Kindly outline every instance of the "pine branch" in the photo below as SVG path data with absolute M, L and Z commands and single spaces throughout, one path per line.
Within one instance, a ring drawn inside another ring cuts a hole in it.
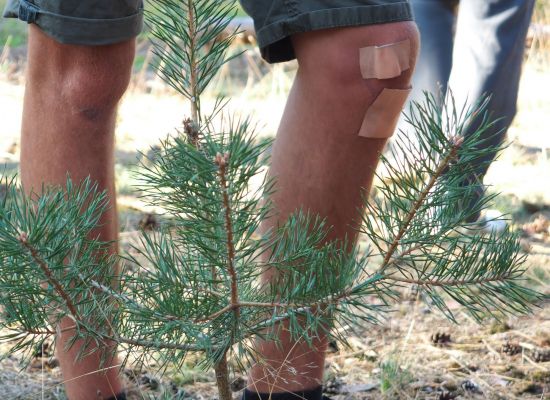
M 387 268 L 389 266 L 395 251 L 399 245 L 402 238 L 409 228 L 420 207 L 422 206 L 428 195 L 435 185 L 438 180 L 448 168 L 451 163 L 456 159 L 458 151 L 463 141 L 463 137 L 455 137 L 450 140 L 451 147 L 448 153 L 441 161 L 425 186 L 412 206 L 397 234 L 394 238 L 388 249 L 378 272 L 382 274 Z
M 407 249 L 392 257 L 387 263 L 384 269 L 387 269 L 393 265 L 396 265 L 407 256 L 423 248 L 425 246 L 422 244 L 418 244 Z
M 203 118 L 200 105 L 201 95 L 222 66 L 231 60 L 234 56 L 227 56 L 229 47 L 238 33 L 238 29 L 230 30 L 229 34 L 222 37 L 222 33 L 227 31 L 232 18 L 236 15 L 235 2 L 223 0 L 155 0 L 151 2 L 153 12 L 146 12 L 147 21 L 152 27 L 151 32 L 161 43 L 154 42 L 155 53 L 163 61 L 158 70 L 164 81 L 191 102 L 191 112 L 193 120 L 197 123 L 201 122 Z
M 237 282 L 238 280 L 234 262 L 235 264 L 235 249 L 233 237 L 232 212 L 229 197 L 226 176 L 227 171 L 226 170 L 229 157 L 227 153 L 222 156 L 219 152 L 216 156 L 215 161 L 219 168 L 219 174 L 223 197 L 223 204 L 225 219 L 225 227 L 227 235 L 228 264 L 227 266 L 231 281 L 231 305 L 237 319 L 239 318 L 240 311 L 238 306 L 239 302 L 238 286 Z
M 117 300 L 120 305 L 126 307 L 130 306 L 137 310 L 149 312 L 151 311 L 142 306 L 123 294 L 119 293 L 108 287 L 94 280 L 85 279 L 82 275 L 79 275 L 83 282 L 91 287 L 96 289 L 111 297 L 112 299 Z M 177 322 L 186 323 L 189 321 L 187 319 L 183 319 L 172 315 L 168 315 L 162 314 L 156 312 L 152 315 L 161 321 L 168 322 Z
M 30 328 L 26 328 L 25 330 L 25 334 L 26 333 L 38 336 L 50 336 L 55 335 L 58 333 L 57 332 L 47 328 L 43 330 L 36 329 Z
M 503 282 L 515 278 L 516 274 L 509 272 L 509 273 L 493 277 L 482 277 L 475 279 L 470 278 L 466 279 L 443 280 L 439 279 L 411 279 L 396 277 L 389 275 L 384 278 L 394 282 L 418 285 L 419 286 L 447 287 L 460 286 L 471 286 L 482 285 L 488 283 Z
M 227 360 L 227 354 L 224 354 L 222 358 L 215 366 L 216 381 L 219 393 L 220 399 L 223 400 L 229 400 L 233 398 L 233 396 L 230 387 L 229 376 L 229 372 Z
M 300 314 L 298 313 L 308 312 L 317 307 L 334 303 L 334 304 L 348 296 L 350 294 L 348 293 L 342 295 L 328 298 L 321 299 L 319 303 L 304 304 L 275 302 L 238 302 L 234 304 L 230 304 L 203 319 L 196 320 L 195 323 L 202 323 L 215 320 L 217 318 L 228 312 L 238 310 L 241 308 L 264 308 L 275 309 L 273 308 L 290 309 L 294 313 Z
M 201 347 L 192 345 L 174 343 L 133 339 L 116 335 L 112 335 L 101 334 L 102 338 L 106 340 L 138 347 L 145 349 L 162 350 L 175 350 L 197 352 L 202 352 L 207 350 Z
M 201 319 L 195 320 L 195 323 L 203 323 L 212 321 L 216 319 L 226 313 L 231 311 L 235 312 L 241 305 L 238 303 L 234 304 L 230 304 L 226 306 L 212 314 L 206 317 Z
M 189 63 L 190 73 L 190 83 L 192 96 L 190 99 L 192 120 L 198 124 L 200 116 L 198 87 L 197 76 L 196 47 L 196 36 L 195 19 L 194 0 L 187 0 L 187 8 L 189 25 L 188 26 L 190 38 L 190 41 L 188 45 L 188 49 L 190 57 Z
M 40 256 L 37 251 L 28 241 L 28 236 L 26 232 L 21 232 L 17 238 L 19 242 L 23 245 L 31 255 L 33 259 L 43 272 L 49 284 L 53 286 L 55 290 L 64 301 L 68 309 L 72 315 L 75 319 L 79 319 L 79 314 L 76 308 L 69 295 L 63 288 L 60 283 L 56 280 L 53 274 L 47 264 Z
M 30 253 L 35 261 L 43 271 L 46 276 L 48 281 L 56 290 L 60 296 L 65 302 L 67 307 L 77 322 L 81 324 L 84 329 L 104 340 L 110 340 L 119 343 L 131 345 L 146 348 L 174 350 L 197 351 L 205 350 L 196 346 L 167 343 L 162 343 L 136 339 L 132 339 L 120 336 L 118 334 L 110 335 L 96 332 L 95 330 L 90 330 L 90 328 L 80 320 L 77 310 L 68 293 L 64 290 L 59 282 L 54 276 L 48 267 L 46 262 L 41 258 L 37 250 L 28 243 L 27 236 L 23 231 L 18 238 L 21 243 Z M 123 300 L 127 303 L 120 305 L 136 304 L 125 296 L 117 293 L 103 285 L 92 280 L 87 283 L 93 287 L 116 299 Z M 51 335 L 56 333 L 50 330 L 40 331 L 32 329 L 27 329 L 27 332 L 32 334 Z M 164 319 L 168 322 L 184 321 L 172 316 L 165 316 L 157 314 L 154 317 Z M 67 331 L 76 328 L 76 326 L 64 330 Z
M 363 297 L 363 294 L 357 295 L 357 293 L 361 293 L 365 286 L 365 282 L 361 282 L 351 287 L 347 288 L 340 293 L 316 299 L 310 303 L 288 302 L 262 302 L 240 301 L 235 304 L 229 304 L 215 313 L 207 317 L 195 322 L 205 322 L 213 320 L 232 310 L 242 308 L 263 309 L 261 308 L 276 309 L 282 309 L 287 310 L 285 314 L 272 318 L 266 318 L 264 321 L 258 322 L 256 327 L 249 329 L 251 335 L 258 330 L 260 326 L 270 326 L 288 319 L 296 315 L 313 312 L 313 310 L 325 309 L 329 306 L 338 304 L 343 301 L 347 300 L 352 297 Z M 383 278 L 381 277 L 371 277 L 370 282 L 374 282 Z

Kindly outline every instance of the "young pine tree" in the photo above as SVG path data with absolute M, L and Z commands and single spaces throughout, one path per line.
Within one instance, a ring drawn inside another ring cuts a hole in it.
M 355 243 L 325 242 L 330 227 L 306 210 L 296 212 L 283 225 L 265 233 L 259 227 L 273 212 L 269 198 L 277 183 L 265 179 L 258 188 L 250 184 L 259 173 L 268 144 L 257 144 L 250 120 L 224 115 L 225 99 L 219 98 L 211 109 L 204 109 L 201 101 L 207 85 L 230 59 L 229 48 L 237 32 L 226 33 L 236 8 L 233 1 L 205 0 L 154 0 L 150 21 L 163 79 L 190 102 L 190 113 L 178 135 L 163 142 L 143 167 L 141 177 L 147 201 L 166 210 L 167 226 L 158 232 L 143 233 L 135 256 L 106 257 L 106 245 L 90 235 L 109 203 L 89 180 L 76 185 L 69 178 L 65 189 L 45 188 L 40 196 L 24 197 L 13 180 L 6 179 L 7 193 L 0 201 L 0 338 L 11 344 L 11 351 L 31 350 L 45 339 L 56 337 L 58 322 L 67 315 L 74 321 L 75 339 L 85 339 L 81 354 L 113 342 L 139 358 L 160 358 L 167 364 L 180 365 L 189 353 L 202 353 L 203 367 L 214 367 L 221 400 L 230 400 L 228 358 L 240 367 L 261 359 L 252 346 L 257 339 L 277 341 L 283 323 L 295 339 L 311 343 L 313 338 L 323 335 L 346 341 L 343 332 L 358 325 L 378 322 L 390 309 L 400 287 L 415 285 L 450 319 L 455 318 L 446 301 L 454 299 L 479 321 L 488 315 L 526 313 L 540 295 L 522 286 L 523 263 L 517 235 L 510 231 L 485 235 L 467 221 L 491 199 L 470 202 L 478 187 L 462 185 L 476 161 L 495 149 L 485 147 L 479 137 L 492 123 L 487 120 L 466 140 L 462 134 L 473 114 L 483 113 L 484 103 L 458 113 L 452 101 L 442 107 L 429 95 L 423 104 L 417 104 L 409 119 L 416 132 L 417 144 L 397 142 L 404 156 L 391 163 L 382 158 L 389 175 L 381 179 L 377 197 L 368 202 L 359 230 L 370 239 L 371 248 L 364 252 Z M 278 279 L 268 282 L 259 278 L 265 270 L 276 270 Z M 114 277 L 114 264 L 129 261 L 120 277 Z

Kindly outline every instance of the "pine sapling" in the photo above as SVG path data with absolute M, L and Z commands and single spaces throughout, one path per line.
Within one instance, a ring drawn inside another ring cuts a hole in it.
M 299 209 L 283 224 L 268 231 L 259 229 L 275 212 L 269 199 L 277 184 L 265 178 L 258 187 L 251 184 L 252 179 L 261 175 L 268 143 L 257 143 L 251 120 L 224 115 L 225 99 L 220 98 L 206 111 L 201 100 L 209 83 L 231 57 L 228 52 L 236 31 L 223 35 L 236 12 L 234 1 L 204 0 L 153 0 L 153 16 L 149 18 L 161 62 L 160 73 L 164 80 L 190 102 L 190 114 L 177 135 L 164 141 L 144 165 L 140 173 L 145 200 L 164 210 L 167 224 L 157 231 L 142 233 L 133 255 L 105 256 L 107 245 L 90 235 L 108 206 L 105 196 L 89 179 L 77 185 L 68 180 L 65 189 L 45 188 L 39 197 L 23 197 L 13 181 L 5 180 L 9 190 L 0 203 L 0 301 L 3 317 L 0 321 L 0 339 L 11 344 L 12 351 L 29 351 L 47 338 L 56 338 L 58 322 L 68 315 L 74 322 L 74 340 L 84 339 L 81 356 L 91 349 L 110 348 L 113 342 L 141 361 L 151 358 L 164 365 L 181 365 L 189 353 L 201 353 L 203 368 L 214 367 L 220 398 L 230 400 L 230 365 L 241 368 L 263 359 L 254 346 L 255 340 L 278 341 L 283 324 L 293 338 L 311 344 L 316 337 L 345 341 L 345 332 L 354 327 L 379 322 L 396 302 L 399 288 L 415 285 L 452 321 L 455 317 L 447 302 L 451 298 L 478 320 L 490 315 L 527 313 L 541 295 L 522 285 L 524 266 L 517 235 L 509 230 L 485 235 L 466 220 L 485 206 L 490 197 L 470 204 L 479 183 L 462 185 L 476 161 L 495 149 L 482 146 L 481 133 L 492 125 L 487 118 L 468 139 L 463 134 L 473 116 L 484 112 L 484 102 L 471 109 L 459 110 L 450 101 L 442 107 L 429 94 L 424 103 L 414 105 L 410 120 L 419 142 L 414 146 L 408 141 L 397 142 L 403 157 L 392 163 L 382 158 L 389 175 L 380 179 L 379 195 L 365 203 L 366 212 L 358 229 L 368 237 L 371 247 L 366 251 L 354 243 L 326 240 L 330 229 L 320 217 Z M 276 271 L 277 280 L 261 280 L 263 270 Z M 114 276 L 116 262 L 126 264 L 119 278 Z

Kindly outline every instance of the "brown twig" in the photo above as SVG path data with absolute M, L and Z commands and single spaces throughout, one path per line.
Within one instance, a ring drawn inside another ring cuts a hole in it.
M 116 342 L 116 343 L 125 344 L 146 348 L 152 348 L 162 350 L 162 349 L 169 350 L 198 351 L 205 351 L 206 349 L 191 345 L 173 343 L 132 339 L 116 335 L 112 336 L 104 334 L 100 334 L 103 339 Z
M 434 186 L 437 180 L 447 169 L 450 163 L 456 158 L 458 149 L 459 149 L 463 141 L 461 137 L 451 139 L 451 149 L 438 166 L 416 201 L 407 215 L 399 231 L 393 240 L 386 254 L 378 272 L 381 273 L 388 267 L 398 246 L 400 241 L 408 229 L 412 221 L 416 215 L 419 209 Z
M 231 217 L 232 211 L 229 198 L 227 180 L 226 176 L 227 172 L 227 165 L 229 157 L 227 153 L 222 156 L 219 152 L 216 156 L 215 161 L 219 168 L 219 174 L 222 191 L 225 220 L 225 225 L 227 236 L 227 242 L 228 258 L 227 267 L 231 282 L 231 306 L 235 314 L 236 318 L 238 318 L 240 313 L 239 306 L 239 301 L 237 281 L 237 275 L 234 263 L 235 263 L 235 251 L 233 233 L 233 229 Z
M 218 312 L 213 314 L 214 319 L 226 312 L 232 310 L 235 317 L 235 329 L 240 315 L 240 307 L 237 280 L 237 273 L 235 267 L 235 248 L 234 244 L 231 203 L 229 197 L 227 179 L 227 166 L 229 158 L 229 154 L 223 154 L 218 153 L 215 158 L 214 162 L 219 167 L 219 175 L 222 192 L 225 221 L 225 226 L 227 238 L 227 249 L 228 253 L 227 268 L 231 281 L 231 300 L 230 304 Z M 229 372 L 227 362 L 227 350 L 225 350 L 220 361 L 215 365 L 216 379 L 219 395 L 221 400 L 232 400 L 232 395 L 229 380 Z
M 196 323 L 202 323 L 211 321 L 219 317 L 225 313 L 228 312 L 232 311 L 235 307 L 234 305 L 230 304 L 212 314 L 204 318 L 193 321 Z
M 46 328 L 43 330 L 38 330 L 31 328 L 29 328 L 25 330 L 27 333 L 35 335 L 55 335 L 56 333 L 56 332 L 51 330 L 51 329 Z
M 282 303 L 274 302 L 270 303 L 254 302 L 240 302 L 240 301 L 234 304 L 230 304 L 204 318 L 193 321 L 196 323 L 202 323 L 214 320 L 224 314 L 224 313 L 240 309 L 241 307 L 258 308 L 292 308 L 297 307 L 297 310 L 305 311 L 311 309 L 313 305 L 308 306 L 289 303 Z
M 89 280 L 85 280 L 89 285 L 98 290 L 104 293 L 118 301 L 122 301 L 128 304 L 132 304 L 134 307 L 138 308 L 147 312 L 151 312 L 151 310 L 144 307 L 129 298 L 123 294 L 119 293 L 108 287 L 94 280 Z M 157 312 L 154 312 L 154 316 L 165 322 L 172 322 L 176 321 L 183 322 L 188 322 L 188 320 L 184 319 L 168 314 L 161 314 Z M 79 274 L 80 279 L 84 280 L 83 276 Z
M 199 118 L 198 93 L 197 88 L 198 84 L 197 79 L 197 63 L 195 55 L 196 43 L 196 34 L 194 2 L 193 0 L 187 0 L 187 8 L 189 27 L 189 32 L 190 42 L 188 47 L 190 56 L 190 72 L 191 100 L 191 111 L 192 119 L 195 123 L 199 123 Z
M 392 265 L 394 265 L 398 263 L 401 259 L 410 254 L 422 248 L 424 244 L 420 244 L 413 246 L 406 250 L 400 253 L 396 256 L 391 258 L 388 263 L 385 269 L 386 269 Z
M 24 232 L 20 232 L 17 238 L 20 243 L 28 250 L 31 255 L 33 259 L 38 265 L 45 275 L 48 283 L 52 285 L 57 293 L 61 296 L 70 312 L 75 319 L 79 320 L 79 315 L 77 310 L 69 295 L 65 291 L 61 285 L 55 277 L 45 261 L 41 258 L 37 251 L 28 241 L 28 235 Z
M 220 361 L 216 363 L 214 367 L 216 376 L 216 381 L 220 398 L 222 400 L 232 400 L 232 395 L 229 380 L 229 372 L 227 360 L 227 353 L 225 353 Z

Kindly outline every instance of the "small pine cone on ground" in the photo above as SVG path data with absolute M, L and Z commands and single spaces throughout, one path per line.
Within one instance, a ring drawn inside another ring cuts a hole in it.
M 431 342 L 436 345 L 443 345 L 447 344 L 451 342 L 451 335 L 448 333 L 441 332 L 437 332 L 431 335 Z
M 145 231 L 153 231 L 158 229 L 159 225 L 159 223 L 155 215 L 148 213 L 143 216 L 139 222 L 139 228 L 140 228 Z
M 518 354 L 522 352 L 522 349 L 519 343 L 515 342 L 507 341 L 502 346 L 502 352 L 510 356 L 512 356 Z
M 337 341 L 333 340 L 331 340 L 328 345 L 327 353 L 337 353 L 340 351 L 339 346 Z
M 466 381 L 462 382 L 461 386 L 464 391 L 480 394 L 482 393 L 482 392 L 478 384 L 470 380 L 464 380 Z
M 538 363 L 546 362 L 550 361 L 550 349 L 537 349 L 533 351 L 532 356 L 533 360 Z

